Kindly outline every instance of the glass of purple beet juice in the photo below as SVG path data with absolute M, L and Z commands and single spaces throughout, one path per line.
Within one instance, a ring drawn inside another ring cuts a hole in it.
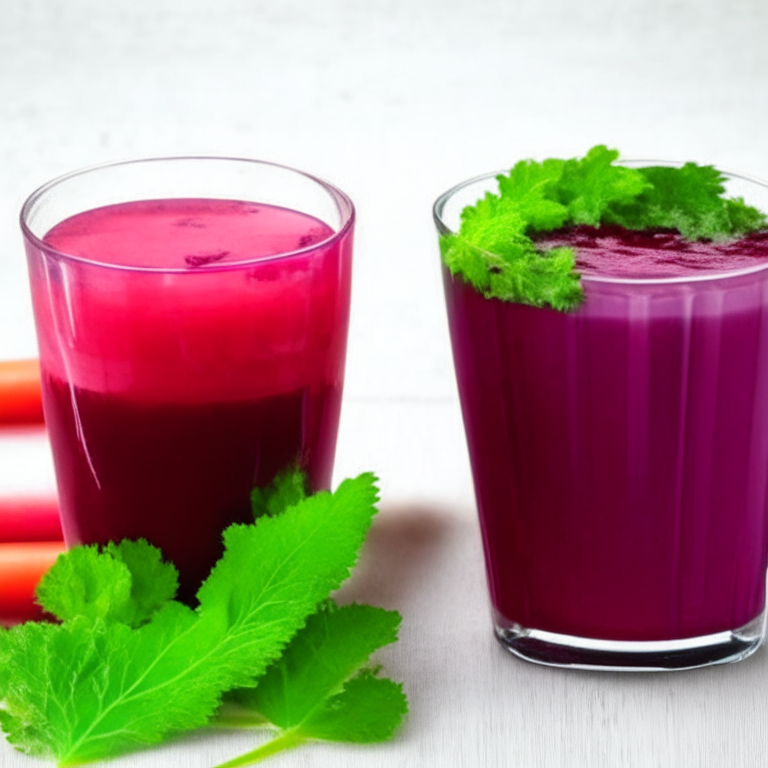
M 455 367 L 479 511 L 496 636 L 506 648 L 524 659 L 545 664 L 594 669 L 644 670 L 683 669 L 744 659 L 764 641 L 768 529 L 768 236 L 765 231 L 713 253 L 705 243 L 680 264 L 679 251 L 691 248 L 668 234 L 622 236 L 608 231 L 602 239 L 578 230 L 553 244 L 575 245 L 586 300 L 576 311 L 562 312 L 487 298 L 442 266 Z M 495 188 L 495 173 L 460 184 L 437 199 L 433 215 L 440 235 L 457 233 L 461 211 Z M 752 180 L 728 174 L 727 192 L 768 211 L 768 187 Z
M 258 161 L 218 158 L 169 158 L 122 163 L 85 170 L 52 181 L 29 197 L 21 212 L 41 360 L 45 418 L 54 455 L 64 534 L 68 545 L 144 537 L 180 570 L 180 597 L 188 603 L 222 551 L 221 532 L 229 523 L 250 521 L 250 489 L 271 481 L 279 471 L 298 466 L 306 472 L 311 489 L 329 488 L 340 412 L 349 310 L 354 207 L 348 197 L 334 187 L 300 171 Z

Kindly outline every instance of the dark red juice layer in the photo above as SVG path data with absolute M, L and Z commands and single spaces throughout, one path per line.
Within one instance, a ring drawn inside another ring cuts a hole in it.
M 483 534 L 491 596 L 499 623 L 577 636 L 616 640 L 666 640 L 694 637 L 736 628 L 755 618 L 764 609 L 768 513 L 768 269 L 751 274 L 710 280 L 649 284 L 584 281 L 585 304 L 570 314 L 483 298 L 464 283 L 445 275 L 454 354 Z M 742 253 L 732 244 L 733 264 L 758 263 L 751 238 Z M 622 242 L 614 254 L 619 262 L 635 247 L 636 236 L 613 232 Z M 637 260 L 647 263 L 647 241 Z
M 221 531 L 232 522 L 252 522 L 249 499 L 252 487 L 270 482 L 279 471 L 295 464 L 308 468 L 310 484 L 315 488 L 329 488 L 334 450 L 327 430 L 321 430 L 323 420 L 338 414 L 338 399 L 326 391 L 312 392 L 308 389 L 251 401 L 187 404 L 141 402 L 122 396 L 71 388 L 59 379 L 45 379 L 46 422 L 54 452 L 62 508 L 71 512 L 63 520 L 68 545 L 146 538 L 177 566 L 181 575 L 180 598 L 189 601 L 222 552 Z
M 573 247 L 577 254 L 577 268 L 581 275 L 641 279 L 660 279 L 674 277 L 690 277 L 716 271 L 728 271 L 758 267 L 768 259 L 768 231 L 757 232 L 736 241 L 712 242 L 688 242 L 676 231 L 633 231 L 614 226 L 591 227 L 580 226 L 568 230 L 549 233 L 537 240 L 537 244 L 544 249 L 563 245 Z

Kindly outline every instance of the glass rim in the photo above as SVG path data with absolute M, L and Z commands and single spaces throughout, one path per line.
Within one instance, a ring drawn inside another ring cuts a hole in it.
M 172 273 L 189 274 L 203 274 L 241 269 L 258 264 L 288 259 L 322 249 L 342 239 L 350 230 L 355 222 L 356 212 L 351 198 L 336 186 L 312 174 L 284 164 L 250 158 L 212 155 L 170 155 L 145 157 L 107 162 L 81 168 L 58 176 L 36 188 L 25 200 L 20 210 L 19 221 L 24 238 L 40 250 L 66 261 L 102 268 L 145 273 L 168 274 Z M 195 161 L 245 164 L 268 167 L 297 174 L 316 184 L 328 193 L 335 204 L 341 218 L 340 227 L 325 239 L 299 249 L 234 262 L 206 265 L 205 269 L 190 269 L 186 267 L 165 267 L 117 264 L 100 261 L 67 253 L 49 245 L 32 231 L 28 219 L 34 208 L 52 189 L 72 179 L 112 168 L 145 164 Z
M 713 280 L 739 277 L 768 270 L 768 253 L 766 261 L 760 265 L 740 268 L 733 270 L 711 271 L 706 273 L 681 276 L 652 278 L 636 278 L 593 275 L 578 275 L 582 281 L 597 283 L 640 285 L 666 285 L 709 281 Z M 440 234 L 457 235 L 442 218 L 443 209 L 450 198 L 465 188 L 477 183 L 493 179 L 500 175 L 508 174 L 509 170 L 501 170 L 476 176 L 456 184 L 438 197 L 432 207 L 434 223 Z M 652 165 L 681 167 L 685 162 L 669 160 L 628 158 L 619 160 L 618 164 L 630 167 L 642 167 Z M 719 168 L 715 169 L 727 177 L 755 184 L 768 190 L 768 182 L 752 176 Z M 485 252 L 483 248 L 478 250 Z

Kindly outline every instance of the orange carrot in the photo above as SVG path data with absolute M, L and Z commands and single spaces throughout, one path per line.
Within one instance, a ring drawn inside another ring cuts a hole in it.
M 0 543 L 0 623 L 7 625 L 29 620 L 38 620 L 44 616 L 41 608 L 34 602 L 34 591 L 40 579 L 64 549 L 64 542 L 37 542 L 33 543 Z
M 43 422 L 41 391 L 40 368 L 37 359 L 0 361 L 0 426 Z
M 17 495 L 6 497 L 0 497 L 0 542 L 61 541 L 63 537 L 60 523 L 57 499 L 54 494 L 44 495 Z

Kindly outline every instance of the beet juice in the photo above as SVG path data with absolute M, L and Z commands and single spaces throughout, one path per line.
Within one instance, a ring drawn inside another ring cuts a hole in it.
M 455 366 L 475 486 L 497 637 L 516 654 L 543 663 L 601 668 L 681 668 L 741 658 L 755 650 L 763 635 L 768 544 L 768 235 L 764 230 L 733 242 L 688 242 L 672 230 L 636 232 L 609 226 L 599 228 L 579 227 L 548 233 L 537 242 L 543 251 L 559 245 L 575 248 L 585 301 L 573 311 L 559 311 L 485 297 L 461 277 L 443 271 Z M 456 188 L 469 203 L 478 198 L 484 178 Z M 441 217 L 454 191 L 439 200 L 435 208 L 440 233 L 452 232 Z
M 189 601 L 222 551 L 221 532 L 229 523 L 250 520 L 250 489 L 271 481 L 278 472 L 296 465 L 304 469 L 314 490 L 330 486 L 341 399 L 350 289 L 351 227 L 339 234 L 316 217 L 280 206 L 223 199 L 180 198 L 126 202 L 84 211 L 54 224 L 37 243 L 28 243 L 31 280 L 41 353 L 45 416 L 54 454 L 65 538 L 68 545 L 145 537 L 180 569 L 182 598 Z

